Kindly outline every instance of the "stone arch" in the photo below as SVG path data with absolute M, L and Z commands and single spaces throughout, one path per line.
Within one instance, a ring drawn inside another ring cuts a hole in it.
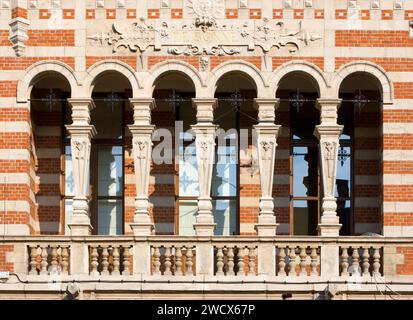
M 253 80 L 257 90 L 257 97 L 259 98 L 267 96 L 267 88 L 269 87 L 268 83 L 258 68 L 252 64 L 242 60 L 232 60 L 224 63 L 215 68 L 212 72 L 212 76 L 208 86 L 209 90 L 208 91 L 211 96 L 214 96 L 218 81 L 226 74 L 234 72 L 246 75 Z
M 69 84 L 71 89 L 71 93 L 72 97 L 77 96 L 81 84 L 75 73 L 71 67 L 64 63 L 60 61 L 48 60 L 50 61 L 41 61 L 34 64 L 27 69 L 23 79 L 18 82 L 17 89 L 17 102 L 26 102 L 30 99 L 31 90 L 34 84 L 34 81 L 43 75 L 55 73 L 63 77 Z
M 124 76 L 129 82 L 131 86 L 132 90 L 133 97 L 137 97 L 140 86 L 140 84 L 134 70 L 127 64 L 123 62 L 116 60 L 104 60 L 96 63 L 90 67 L 87 71 L 87 75 L 84 82 L 84 90 L 86 90 L 85 94 L 90 97 L 93 91 L 94 83 L 98 77 L 102 74 L 106 72 L 116 72 Z
M 281 80 L 284 76 L 290 73 L 294 72 L 298 72 L 303 73 L 309 76 L 313 79 L 316 84 L 318 88 L 320 97 L 327 97 L 327 92 L 330 85 L 322 70 L 316 65 L 304 60 L 294 60 L 283 64 L 277 68 L 274 72 L 270 82 L 272 97 L 275 97 Z
M 152 68 L 144 84 L 144 90 L 147 96 L 152 96 L 155 85 L 157 80 L 163 75 L 169 72 L 175 72 L 180 73 L 184 75 L 191 80 L 194 86 L 196 96 L 202 96 L 203 87 L 205 87 L 204 81 L 197 70 L 191 65 L 183 61 L 175 60 L 169 60 L 157 64 Z
M 340 88 L 343 81 L 350 75 L 357 72 L 364 73 L 368 74 L 374 77 L 381 85 L 380 89 L 382 94 L 383 103 L 392 103 L 394 96 L 394 92 L 393 85 L 388 75 L 383 68 L 373 62 L 360 60 L 356 61 L 350 62 L 340 67 L 340 69 L 336 72 L 332 83 L 332 87 L 334 91 L 335 97 L 338 97 Z

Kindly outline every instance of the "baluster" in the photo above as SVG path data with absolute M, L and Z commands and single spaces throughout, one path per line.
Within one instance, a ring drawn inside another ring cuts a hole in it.
M 120 259 L 119 248 L 118 246 L 114 246 L 112 250 L 113 266 L 112 275 L 120 275 Z
M 296 270 L 296 255 L 295 253 L 296 247 L 294 246 L 290 248 L 289 253 L 289 272 L 288 276 L 293 277 L 297 275 Z
M 222 247 L 217 247 L 217 252 L 216 256 L 217 260 L 216 265 L 217 269 L 216 274 L 217 276 L 224 275 L 224 268 L 223 270 L 224 264 L 223 260 L 224 256 Z
M 352 270 L 351 275 L 359 275 L 359 257 L 358 248 L 356 247 L 354 248 L 353 249 L 352 260 L 352 264 L 351 268 Z
M 54 244 L 51 249 L 51 264 L 50 273 L 53 274 L 57 274 L 58 272 L 57 252 L 57 248 Z
M 153 273 L 156 275 L 160 275 L 161 273 L 160 268 L 161 264 L 160 259 L 160 250 L 158 246 L 154 246 L 153 249 L 153 260 L 154 258 L 153 266 L 154 264 L 154 269 Z
M 286 248 L 280 247 L 279 250 L 279 256 L 278 271 L 278 275 L 281 276 L 285 276 L 286 274 L 286 269 L 285 271 L 286 264 L 285 260 L 286 254 L 285 252 Z
M 193 269 L 193 258 L 192 247 L 188 247 L 186 250 L 186 268 L 185 275 L 192 275 L 194 274 Z
M 129 275 L 131 274 L 130 269 L 130 253 L 129 246 L 125 246 L 124 248 L 123 255 L 123 260 L 122 264 L 123 266 L 122 275 Z
M 245 257 L 244 252 L 244 247 L 240 247 L 238 248 L 238 252 L 237 256 L 238 260 L 237 266 L 238 264 L 238 270 L 237 275 L 241 276 L 245 275 L 245 271 L 244 269 L 245 265 L 244 258 Z
M 233 276 L 235 274 L 234 271 L 234 265 L 235 267 L 234 260 L 234 251 L 233 247 L 229 247 L 227 250 L 227 260 L 228 258 L 227 265 L 227 269 L 226 274 L 229 275 Z
M 98 257 L 99 257 L 98 248 L 97 246 L 92 246 L 91 251 L 91 269 L 90 273 L 92 276 L 96 276 L 99 275 L 98 266 L 99 266 Z
M 40 274 L 43 275 L 47 275 L 48 273 L 47 266 L 48 268 L 48 260 L 47 262 L 48 256 L 48 248 L 47 246 L 43 246 L 42 248 L 41 257 L 41 269 Z
M 62 246 L 61 249 L 61 259 L 62 257 L 61 264 L 61 271 L 63 275 L 67 275 L 68 273 L 68 268 L 69 262 L 68 264 L 69 258 L 68 247 L 66 246 Z
M 248 274 L 251 275 L 255 275 L 255 249 L 254 247 L 250 247 L 249 250 L 249 270 Z
M 373 265 L 373 274 L 376 275 L 380 275 L 380 260 L 381 256 L 380 253 L 380 249 L 378 248 L 374 248 L 374 252 L 373 257 L 374 260 Z
M 181 246 L 178 246 L 175 250 L 175 267 L 176 265 L 175 271 L 175 275 L 180 276 L 184 275 L 183 274 L 182 267 L 182 253 Z
M 105 245 L 103 248 L 102 253 L 102 263 L 101 261 L 102 268 L 101 275 L 108 275 L 109 273 L 109 263 L 108 258 L 109 260 L 109 255 L 108 246 Z
M 37 246 L 33 246 L 33 245 L 29 247 L 30 249 L 30 260 L 29 267 L 30 265 L 29 275 L 38 275 L 37 266 L 38 248 Z
M 307 276 L 306 264 L 307 252 L 306 254 L 306 249 L 303 245 L 303 247 L 301 247 L 299 257 L 300 255 L 300 276 Z
M 171 250 L 169 246 L 168 245 L 165 249 L 165 254 L 164 252 L 165 259 L 165 263 L 164 261 L 165 268 L 164 275 L 172 275 L 171 268 Z
M 364 247 L 362 256 L 363 260 L 363 265 L 362 263 L 363 269 L 363 276 L 368 276 L 370 275 L 369 270 L 370 265 L 369 260 L 370 256 L 369 252 L 369 248 L 365 248 Z
M 316 276 L 318 275 L 317 264 L 318 260 L 317 249 L 318 248 L 314 247 L 312 248 L 311 249 L 311 256 L 310 254 L 311 262 L 311 274 L 312 276 Z
M 342 248 L 341 261 L 341 266 L 342 270 L 341 272 L 341 276 L 348 276 L 349 274 L 348 270 L 349 264 L 348 260 L 349 258 L 348 252 L 348 248 L 344 247 Z

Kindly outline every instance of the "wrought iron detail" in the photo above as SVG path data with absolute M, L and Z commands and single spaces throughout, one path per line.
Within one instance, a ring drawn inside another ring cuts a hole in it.
M 354 105 L 358 110 L 358 112 L 361 112 L 361 110 L 369 101 L 364 94 L 363 95 L 360 89 L 356 92 L 355 93 L 353 101 Z
M 181 96 L 174 90 L 172 90 L 172 92 L 167 99 L 163 100 L 169 104 L 169 105 L 173 110 L 175 112 L 177 108 L 181 106 L 182 102 L 184 102 L 185 99 L 181 98 Z
M 237 111 L 239 111 L 241 107 L 243 102 L 244 102 L 244 99 L 240 93 L 239 93 L 237 89 L 235 92 L 231 94 L 228 100 L 231 106 L 232 107 Z
M 40 99 L 40 101 L 45 102 L 49 107 L 49 108 L 50 113 L 55 105 L 56 107 L 57 102 L 61 101 L 63 99 L 59 99 L 55 93 L 54 94 L 52 87 L 51 89 L 50 87 L 49 92 L 45 97 Z
M 339 150 L 338 151 L 338 160 L 340 163 L 341 167 L 343 167 L 345 162 L 346 162 L 349 157 L 350 159 L 350 154 L 345 150 L 343 146 L 340 146 Z
M 117 104 L 122 102 L 123 100 L 123 99 L 119 97 L 120 96 L 112 91 L 113 92 L 109 93 L 107 97 L 103 99 L 104 102 L 109 106 L 110 106 L 112 111 L 114 111 L 114 108 Z
M 301 107 L 303 107 L 303 106 L 306 101 L 303 94 L 301 93 L 300 92 L 298 88 L 297 91 L 291 95 L 291 99 L 289 99 L 290 103 L 291 103 L 292 107 L 296 108 L 296 111 L 299 112 Z

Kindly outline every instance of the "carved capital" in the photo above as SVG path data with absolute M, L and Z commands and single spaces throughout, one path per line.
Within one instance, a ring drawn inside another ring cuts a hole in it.
M 258 118 L 260 123 L 274 123 L 275 119 L 275 112 L 279 106 L 280 100 L 281 99 L 261 98 L 257 98 L 255 99 L 254 100 L 256 109 L 258 110 Z
M 217 99 L 215 98 L 193 98 L 192 101 L 193 106 L 197 111 L 197 122 L 200 123 L 212 123 L 214 118 L 214 109 L 216 108 L 217 104 Z
M 133 115 L 134 119 L 134 124 L 137 125 L 146 125 L 151 123 L 151 111 L 156 107 L 155 100 L 154 98 L 133 98 L 129 99 L 131 105 L 134 111 Z
M 320 123 L 323 125 L 336 125 L 337 123 L 337 113 L 342 101 L 342 99 L 317 99 L 317 103 L 316 106 L 320 111 Z
M 67 100 L 72 110 L 72 117 L 73 125 L 77 125 L 82 126 L 89 125 L 91 120 L 90 115 L 90 111 L 94 109 L 96 107 L 94 102 L 93 99 L 89 98 L 72 98 Z

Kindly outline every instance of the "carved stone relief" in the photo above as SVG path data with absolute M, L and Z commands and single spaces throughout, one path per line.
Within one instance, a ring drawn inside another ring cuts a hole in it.
M 211 5 L 209 0 L 193 0 L 198 5 L 193 7 L 196 18 L 192 21 L 185 20 L 177 22 L 156 21 L 149 23 L 143 18 L 133 23 L 123 22 L 114 23 L 111 31 L 91 34 L 87 37 L 94 45 L 104 46 L 111 45 L 114 53 L 121 48 L 140 53 L 151 47 L 158 51 L 165 47 L 168 54 L 193 56 L 200 55 L 234 55 L 241 52 L 241 47 L 246 47 L 252 52 L 259 46 L 265 54 L 273 48 L 287 47 L 292 55 L 301 49 L 301 47 L 310 45 L 311 42 L 322 39 L 321 35 L 313 34 L 303 28 L 301 21 L 290 30 L 284 23 L 265 19 L 252 21 L 248 20 L 229 22 L 225 20 L 216 20 L 217 10 Z M 200 15 L 209 13 L 205 16 Z

